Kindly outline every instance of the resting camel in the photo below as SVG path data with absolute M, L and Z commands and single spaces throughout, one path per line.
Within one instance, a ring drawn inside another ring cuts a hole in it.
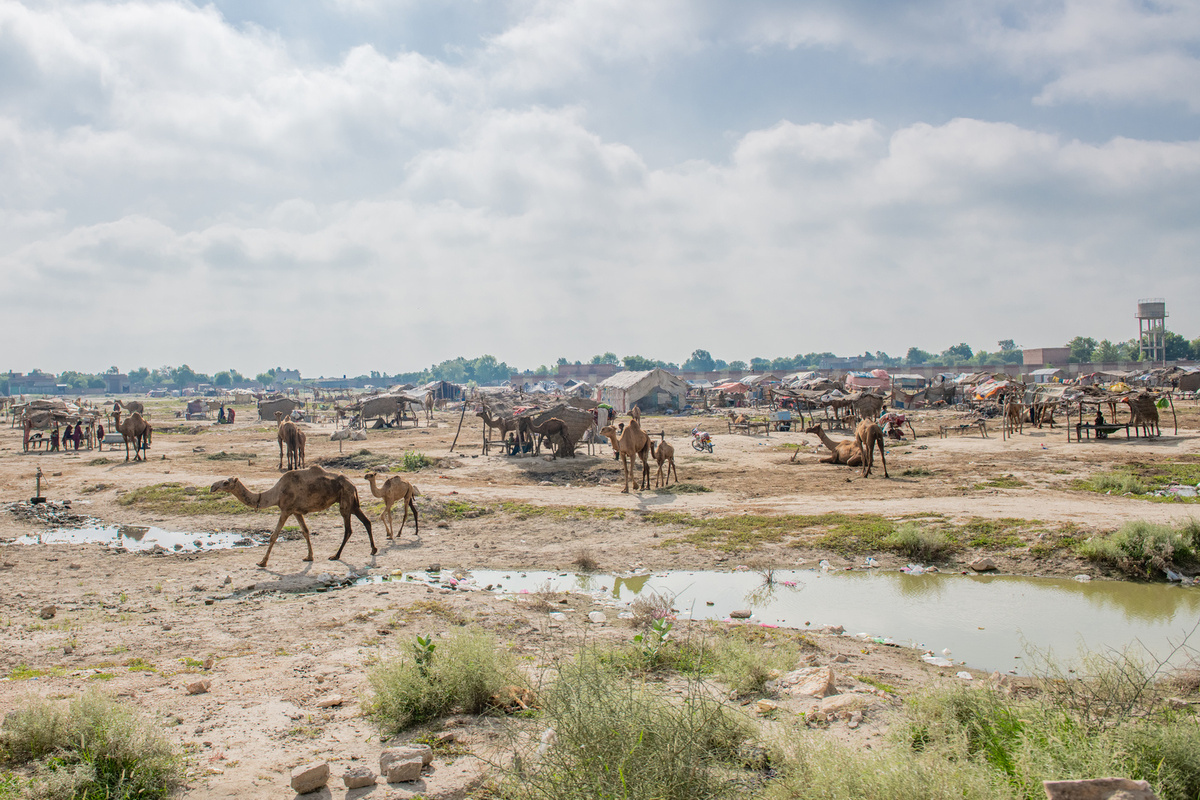
M 357 516 L 364 525 L 371 545 L 371 556 L 377 553 L 369 520 L 361 509 L 357 489 L 344 475 L 329 472 L 317 465 L 306 469 L 286 472 L 271 489 L 261 493 L 250 492 L 236 476 L 213 483 L 210 493 L 225 492 L 231 494 L 244 504 L 257 510 L 277 505 L 280 509 L 280 517 L 268 543 L 268 550 L 257 566 L 265 568 L 278 535 L 289 517 L 295 516 L 307 544 L 308 552 L 304 561 L 314 561 L 310 534 L 303 515 L 323 511 L 337 503 L 344 522 L 344 537 L 337 551 L 329 560 L 338 560 L 351 535 L 351 515 Z
M 377 472 L 367 472 L 364 477 L 369 482 L 373 496 L 384 499 L 385 509 L 380 518 L 384 522 L 388 540 L 393 539 L 393 527 L 392 506 L 399 501 L 403 509 L 403 516 L 401 525 L 398 533 L 402 534 L 410 508 L 414 517 L 415 532 L 419 537 L 419 521 L 414 499 L 417 492 L 416 487 L 398 476 L 389 477 L 380 488 L 376 484 Z
M 674 447 L 666 442 L 664 437 L 656 446 L 651 440 L 651 454 L 658 464 L 658 469 L 656 477 L 656 487 L 669 485 L 671 473 L 674 472 L 676 483 L 679 482 L 677 471 L 674 459 Z M 668 465 L 664 480 L 664 463 Z
M 277 430 L 277 437 L 280 453 L 279 468 L 283 470 L 283 462 L 285 444 L 287 453 L 288 470 L 303 468 L 304 454 L 304 435 L 295 423 L 289 420 L 282 421 L 282 412 L 276 411 L 275 415 L 279 426 Z
M 123 435 L 127 453 L 126 461 L 129 462 L 129 449 L 131 442 L 134 446 L 134 461 L 145 460 L 144 452 L 151 443 L 152 428 L 138 412 L 133 412 L 129 417 L 117 425 L 117 430 Z
M 630 481 L 637 458 L 641 458 L 643 465 L 643 475 L 641 485 L 634 481 L 639 491 L 649 488 L 649 471 L 650 439 L 641 428 L 637 419 L 633 418 L 618 435 L 618 430 L 609 424 L 600 432 L 614 442 L 614 448 L 622 462 L 622 467 L 625 480 L 625 487 L 621 493 L 628 493 Z
M 864 419 L 855 429 L 855 442 L 860 447 L 862 454 L 863 477 L 868 477 L 873 466 L 873 450 L 877 445 L 883 465 L 885 479 L 889 477 L 886 465 L 886 458 L 884 452 L 884 437 L 881 427 L 876 423 Z
M 850 466 L 860 466 L 862 462 L 862 445 L 856 440 L 845 440 L 835 441 L 826 434 L 819 423 L 803 431 L 808 434 L 815 434 L 831 452 L 831 457 L 818 459 L 820 463 L 843 464 Z

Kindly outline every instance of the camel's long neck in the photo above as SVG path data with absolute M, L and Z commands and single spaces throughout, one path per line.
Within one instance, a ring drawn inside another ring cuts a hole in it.
M 278 504 L 279 492 L 276 487 L 261 493 L 252 492 L 239 482 L 234 484 L 233 493 L 239 500 L 251 508 L 258 509 L 270 507 Z
M 371 489 L 372 495 L 376 497 L 383 497 L 382 491 L 377 487 L 376 480 L 376 476 L 372 474 L 368 479 L 369 484 Z
M 825 446 L 831 450 L 836 450 L 836 444 L 829 438 L 822 428 L 818 428 L 816 432 L 819 438 Z

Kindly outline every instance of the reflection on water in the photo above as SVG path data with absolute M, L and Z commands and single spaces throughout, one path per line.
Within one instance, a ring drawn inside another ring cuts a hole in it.
M 157 547 L 172 552 L 195 552 L 201 550 L 223 549 L 254 546 L 258 543 L 244 534 L 228 532 L 202 532 L 198 533 L 174 532 L 150 526 L 121 525 L 52 530 L 20 536 L 12 542 L 19 545 L 48 544 L 97 544 L 134 551 L 152 550 Z
M 1095 651 L 1123 647 L 1139 642 L 1155 655 L 1164 656 L 1193 628 L 1200 613 L 1200 588 L 1104 581 L 1083 583 L 1072 580 L 1005 576 L 921 575 L 861 570 L 852 572 L 776 571 L 774 584 L 767 585 L 760 574 L 749 572 L 676 572 L 631 576 L 611 576 L 613 590 L 600 593 L 626 604 L 641 593 L 659 592 L 675 596 L 675 607 L 700 617 L 723 619 L 732 611 L 750 606 L 758 622 L 802 628 L 827 624 L 843 625 L 849 634 L 861 632 L 935 650 L 951 649 L 954 659 L 978 668 L 1021 671 L 1026 645 L 1071 660 L 1081 646 Z M 610 577 L 531 573 L 504 582 L 506 591 L 533 589 L 550 579 L 558 590 L 594 591 L 608 584 Z M 497 583 L 504 573 L 477 571 L 471 573 L 479 586 Z

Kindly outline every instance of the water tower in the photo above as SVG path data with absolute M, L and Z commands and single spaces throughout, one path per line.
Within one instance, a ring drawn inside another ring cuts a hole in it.
M 1161 363 L 1166 361 L 1165 344 L 1165 320 L 1167 316 L 1164 298 L 1139 299 L 1138 304 L 1137 317 L 1139 324 L 1139 339 L 1141 347 L 1141 360 Z

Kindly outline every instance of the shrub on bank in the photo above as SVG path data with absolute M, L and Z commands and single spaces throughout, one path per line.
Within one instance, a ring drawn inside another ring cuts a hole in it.
M 32 796 L 50 800 L 82 798 L 104 798 L 108 800 L 153 800 L 170 796 L 183 782 L 184 768 L 182 760 L 165 738 L 149 724 L 115 701 L 97 693 L 88 693 L 64 708 L 44 700 L 35 700 L 7 715 L 0 729 L 0 762 L 27 769 L 32 773 Z
M 372 669 L 368 677 L 373 694 L 366 709 L 385 733 L 395 734 L 421 722 L 454 712 L 479 713 L 485 710 L 491 697 L 500 693 L 504 686 L 522 683 L 513 658 L 493 636 L 478 628 L 459 629 L 446 639 L 418 641 L 409 651 Z
M 938 560 L 955 550 L 958 545 L 942 530 L 925 528 L 915 523 L 909 522 L 900 526 L 883 540 L 884 547 L 912 559 L 925 562 Z
M 1113 566 L 1131 576 L 1145 578 L 1164 575 L 1168 569 L 1178 571 L 1194 565 L 1196 546 L 1200 537 L 1200 523 L 1190 520 L 1179 528 L 1142 521 L 1129 521 L 1115 532 L 1093 536 L 1079 545 L 1078 552 L 1084 557 Z

